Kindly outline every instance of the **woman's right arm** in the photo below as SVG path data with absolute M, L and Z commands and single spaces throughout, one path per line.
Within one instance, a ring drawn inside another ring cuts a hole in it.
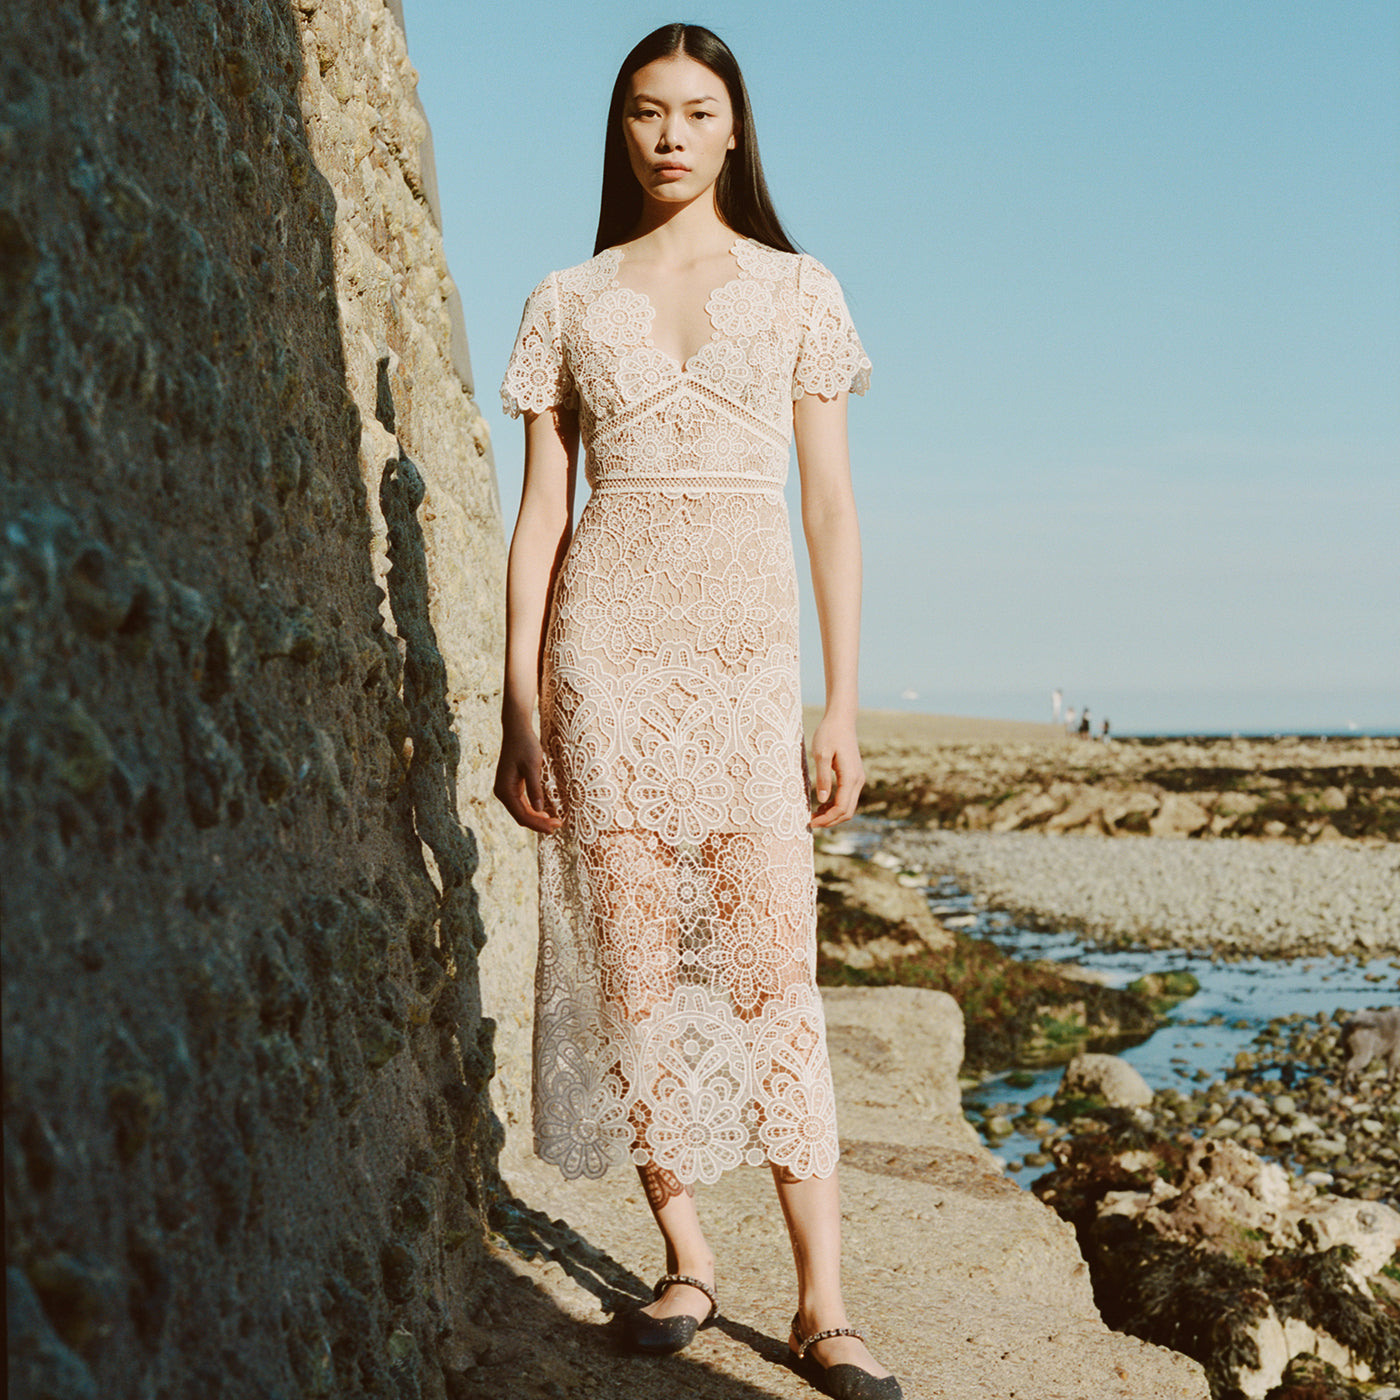
M 534 728 L 533 713 L 537 698 L 546 614 L 554 580 L 570 541 L 578 443 L 577 410 L 558 408 L 526 415 L 524 482 L 520 510 L 510 549 L 507 575 L 505 668 L 502 713 L 502 744 L 493 792 L 520 825 L 546 835 L 558 829 L 562 819 L 547 810 L 542 780 L 543 752 Z

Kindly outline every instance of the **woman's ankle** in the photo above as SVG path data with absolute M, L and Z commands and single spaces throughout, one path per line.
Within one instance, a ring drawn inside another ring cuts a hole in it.
M 841 1294 L 823 1296 L 815 1295 L 800 1300 L 797 1311 L 797 1333 L 799 1341 L 820 1331 L 850 1326 Z
M 715 1261 L 712 1253 L 708 1251 L 702 1252 L 689 1252 L 672 1256 L 675 1262 L 668 1260 L 667 1269 L 668 1274 L 689 1276 L 698 1278 L 708 1283 L 713 1281 L 715 1270 Z

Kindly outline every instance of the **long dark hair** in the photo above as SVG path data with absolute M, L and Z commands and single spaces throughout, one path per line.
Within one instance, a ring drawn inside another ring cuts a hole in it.
M 728 154 L 715 186 L 716 207 L 723 222 L 737 233 L 784 252 L 799 252 L 787 235 L 776 212 L 763 175 L 750 103 L 739 65 L 729 47 L 711 31 L 699 25 L 673 23 L 660 27 L 640 41 L 624 59 L 614 85 L 607 119 L 601 200 L 594 254 L 628 239 L 642 216 L 643 191 L 631 167 L 621 122 L 630 79 L 637 70 L 660 58 L 688 56 L 714 72 L 725 84 L 734 114 L 736 145 Z

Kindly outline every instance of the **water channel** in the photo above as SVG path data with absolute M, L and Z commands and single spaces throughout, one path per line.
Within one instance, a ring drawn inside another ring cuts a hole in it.
M 1367 960 L 1352 957 L 1248 958 L 1217 960 L 1204 953 L 1173 950 L 1105 950 L 1085 941 L 1076 933 L 1027 930 L 1000 911 L 986 910 L 950 876 L 934 876 L 927 892 L 933 914 L 960 933 L 986 939 L 1016 959 L 1072 963 L 1093 973 L 1106 984 L 1120 989 L 1147 973 L 1187 969 L 1199 980 L 1200 990 L 1169 1012 L 1165 1023 L 1141 1043 L 1117 1052 L 1157 1091 L 1172 1087 L 1186 1093 L 1196 1084 L 1217 1079 L 1233 1069 L 1236 1055 L 1250 1048 L 1255 1036 L 1272 1020 L 1294 1014 L 1304 1015 L 1400 1005 L 1400 956 L 1393 954 Z M 988 1104 L 1022 1105 L 1056 1090 L 1063 1065 L 997 1073 L 965 1091 L 963 1102 L 974 1124 Z M 844 829 L 841 840 L 823 843 L 828 852 L 878 857 L 881 838 L 898 823 L 859 818 Z M 1017 1133 L 987 1141 L 994 1151 L 1016 1169 L 1026 1153 L 1038 1151 L 1039 1141 Z

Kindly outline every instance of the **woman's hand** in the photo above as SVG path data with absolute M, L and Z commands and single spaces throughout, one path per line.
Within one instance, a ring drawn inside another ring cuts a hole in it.
M 562 824 L 562 819 L 549 811 L 543 788 L 543 750 L 531 724 L 504 725 L 502 745 L 493 791 L 518 824 L 544 835 L 553 834 Z
M 811 749 L 815 773 L 814 785 L 817 809 L 809 821 L 809 829 L 833 826 L 850 819 L 854 814 L 865 777 L 853 723 L 833 721 L 828 715 L 821 721 L 814 734 Z

